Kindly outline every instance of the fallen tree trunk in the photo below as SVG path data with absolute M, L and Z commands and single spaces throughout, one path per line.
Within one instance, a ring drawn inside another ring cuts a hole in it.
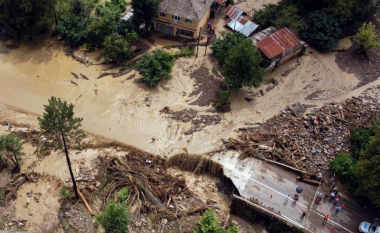
M 83 201 L 86 207 L 92 216 L 94 215 L 94 214 L 91 208 L 87 202 L 83 195 L 80 191 L 79 188 L 77 190 L 79 195 Z

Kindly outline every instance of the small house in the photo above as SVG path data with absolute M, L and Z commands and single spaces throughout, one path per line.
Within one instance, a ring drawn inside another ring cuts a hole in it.
M 155 30 L 162 33 L 170 35 L 183 37 L 185 38 L 194 39 L 198 38 L 201 28 L 205 29 L 207 21 L 211 15 L 215 15 L 220 9 L 220 5 L 224 2 L 220 0 L 163 0 L 159 6 L 159 12 L 156 18 L 153 18 Z
M 256 30 L 259 29 L 259 25 L 252 22 L 250 17 L 243 11 L 233 5 L 229 5 L 225 10 L 225 18 L 227 21 L 226 26 L 233 30 L 233 31 L 237 31 L 248 37 Z
M 295 57 L 300 55 L 305 49 L 307 45 L 304 41 L 299 40 L 288 28 L 284 28 L 271 34 L 257 42 L 256 41 L 256 45 L 261 52 L 262 52 L 264 56 L 264 60 L 268 61 L 268 67 L 279 66 L 290 60 Z

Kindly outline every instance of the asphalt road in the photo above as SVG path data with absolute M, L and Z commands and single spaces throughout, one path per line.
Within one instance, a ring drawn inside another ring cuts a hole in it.
M 275 165 L 253 158 L 248 158 L 244 160 L 238 160 L 236 155 L 233 152 L 222 155 L 222 159 L 215 159 L 224 165 L 224 169 L 225 175 L 231 179 L 239 191 L 242 197 L 255 199 L 259 202 L 261 206 L 273 212 L 282 216 L 292 223 L 304 228 L 311 232 L 319 233 L 330 232 L 330 228 L 334 226 L 334 232 L 358 232 L 358 227 L 361 221 L 367 221 L 372 218 L 363 211 L 360 211 L 350 206 L 350 203 L 345 203 L 345 208 L 335 215 L 336 206 L 330 201 L 322 202 L 318 205 L 314 204 L 309 212 L 318 187 L 301 182 L 297 182 L 295 174 Z M 298 202 L 295 204 L 291 198 L 286 204 L 285 199 L 288 195 L 293 199 L 297 187 L 301 187 L 303 191 Z M 323 222 L 324 215 L 331 216 L 327 223 Z M 299 219 L 304 211 L 309 214 L 303 219 Z M 340 201 L 339 205 L 344 203 Z

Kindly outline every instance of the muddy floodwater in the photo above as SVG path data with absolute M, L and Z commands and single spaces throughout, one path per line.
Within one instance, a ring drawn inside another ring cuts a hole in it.
M 87 66 L 66 55 L 63 43 L 48 36 L 36 45 L 21 45 L 18 49 L 2 48 L 0 55 L 0 103 L 27 112 L 41 115 L 49 97 L 55 96 L 74 104 L 76 116 L 83 117 L 83 127 L 86 131 L 125 143 L 155 154 L 166 156 L 181 152 L 185 149 L 190 153 L 199 154 L 216 149 L 223 138 L 234 136 L 236 129 L 257 122 L 261 122 L 277 113 L 288 105 L 297 103 L 318 106 L 326 102 L 339 101 L 361 91 L 371 84 L 355 89 L 358 81 L 355 77 L 340 70 L 336 63 L 334 53 L 322 54 L 308 47 L 305 55 L 289 62 L 266 76 L 266 80 L 276 79 L 279 85 L 265 84 L 259 89 L 244 88 L 232 94 L 231 103 L 232 110 L 228 113 L 215 113 L 212 106 L 189 105 L 203 94 L 190 95 L 197 87 L 190 75 L 202 66 L 207 68 L 210 74 L 220 75 L 220 68 L 208 49 L 206 57 L 204 47 L 199 47 L 199 57 L 176 59 L 171 81 L 162 81 L 156 88 L 152 88 L 143 83 L 139 74 L 135 70 L 116 78 L 111 75 L 98 78 L 103 72 L 118 72 L 120 67 L 105 71 L 112 65 L 93 65 Z M 195 123 L 175 120 L 160 112 L 166 105 L 172 111 L 195 109 L 198 115 L 217 115 L 222 119 L 217 124 L 203 125 L 196 132 L 185 134 Z M 156 39 L 153 44 L 143 40 L 151 49 L 164 46 L 175 42 Z M 351 46 L 347 40 L 343 40 L 340 46 Z M 90 54 L 89 57 L 93 58 L 99 55 L 99 51 L 95 54 Z

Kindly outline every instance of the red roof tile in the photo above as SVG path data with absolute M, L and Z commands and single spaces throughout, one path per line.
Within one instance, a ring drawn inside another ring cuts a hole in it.
M 302 41 L 296 38 L 293 33 L 292 34 L 288 28 L 284 28 L 280 30 L 257 42 L 256 45 L 266 56 L 270 59 L 294 47 L 302 42 Z

